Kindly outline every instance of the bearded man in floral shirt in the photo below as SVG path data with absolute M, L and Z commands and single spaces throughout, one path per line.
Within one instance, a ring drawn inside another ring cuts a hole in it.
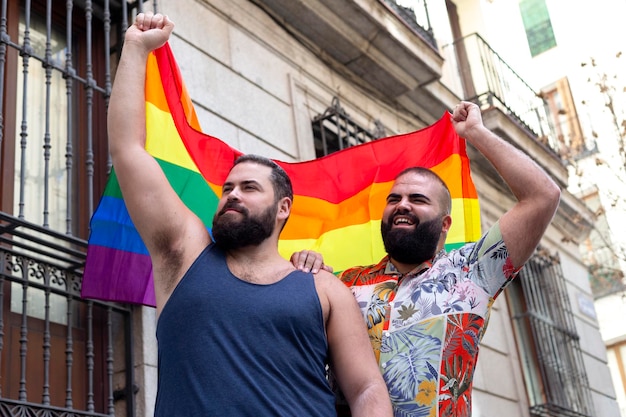
M 511 189 L 517 201 L 479 240 L 447 253 L 443 246 L 452 222 L 450 193 L 445 183 L 433 172 L 425 168 L 409 168 L 398 175 L 388 196 L 382 218 L 381 231 L 387 255 L 378 264 L 348 269 L 339 276 L 351 289 L 360 306 L 367 325 L 370 339 L 393 404 L 395 416 L 471 417 L 471 392 L 479 345 L 485 331 L 493 302 L 533 253 L 558 207 L 560 196 L 559 188 L 542 169 L 527 156 L 491 132 L 483 125 L 480 109 L 474 103 L 462 102 L 454 108 L 451 118 L 456 131 L 488 159 Z M 324 265 L 320 255 L 310 250 L 293 254 L 292 261 L 296 267 L 304 270 L 333 269 Z M 340 407 L 340 415 L 350 415 Z

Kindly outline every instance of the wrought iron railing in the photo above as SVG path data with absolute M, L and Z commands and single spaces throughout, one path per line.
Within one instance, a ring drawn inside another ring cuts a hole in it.
M 558 156 L 560 145 L 556 136 L 545 100 L 524 81 L 479 34 L 474 33 L 443 47 L 442 52 L 447 59 L 457 63 L 462 84 L 464 99 L 475 102 L 483 108 L 490 107 L 496 107 L 505 112 L 522 127 L 526 129 Z
M 399 2 L 395 0 L 379 0 L 384 4 L 407 26 L 422 37 L 436 50 L 437 45 L 430 22 L 430 20 L 426 0 L 412 0 Z
M 134 415 L 131 312 L 129 306 L 82 299 L 80 293 L 86 241 L 62 235 L 0 212 L 0 354 L 2 358 L 2 379 L 0 385 L 0 415 L 93 416 Z

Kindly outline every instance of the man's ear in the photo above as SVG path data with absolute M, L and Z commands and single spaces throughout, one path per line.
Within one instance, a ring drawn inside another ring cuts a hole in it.
M 277 218 L 279 220 L 285 220 L 289 217 L 291 210 L 292 204 L 292 200 L 288 197 L 284 197 L 279 201 L 278 205 Z
M 442 227 L 438 245 L 438 250 L 440 250 L 444 248 L 446 239 L 447 239 L 447 234 L 450 228 L 452 223 L 452 219 L 450 215 L 444 215 L 442 219 Z
M 452 217 L 449 215 L 444 215 L 442 219 L 442 233 L 447 234 L 451 226 L 452 222 Z

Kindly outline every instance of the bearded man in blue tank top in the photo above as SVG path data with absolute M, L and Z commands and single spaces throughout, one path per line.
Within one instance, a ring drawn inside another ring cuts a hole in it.
M 108 127 L 112 160 L 129 213 L 151 256 L 156 293 L 159 379 L 155 415 L 159 417 L 186 416 L 335 416 L 334 399 L 326 377 L 326 365 L 330 364 L 355 416 L 390 417 L 392 412 L 385 384 L 380 374 L 355 300 L 350 291 L 330 273 L 309 274 L 299 271 L 278 253 L 278 236 L 289 216 L 293 197 L 290 181 L 284 171 L 269 159 L 255 156 L 245 156 L 236 161 L 224 184 L 213 226 L 214 243 L 202 221 L 183 204 L 171 187 L 157 162 L 145 151 L 145 119 L 144 96 L 145 66 L 149 53 L 167 42 L 174 26 L 164 15 L 141 12 L 127 32 L 109 104 Z

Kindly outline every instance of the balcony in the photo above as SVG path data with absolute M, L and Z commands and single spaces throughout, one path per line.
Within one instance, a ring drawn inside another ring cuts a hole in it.
M 463 95 L 466 100 L 473 101 L 485 108 L 492 107 L 498 108 L 514 119 L 521 126 L 544 143 L 552 150 L 557 149 L 557 143 L 548 113 L 548 106 L 541 96 L 534 91 L 491 47 L 479 34 L 471 34 L 443 47 L 444 56 L 458 63 L 459 73 L 462 85 Z
M 567 188 L 568 178 L 567 166 L 559 151 L 563 146 L 563 140 L 556 134 L 549 109 L 545 99 L 531 88 L 490 46 L 483 38 L 476 34 L 471 34 L 441 48 L 446 64 L 457 69 L 461 83 L 463 99 L 474 102 L 481 106 L 483 120 L 486 127 L 527 154 L 541 166 L 557 183 L 563 189 Z M 575 241 L 580 241 L 588 234 L 594 221 L 593 215 L 587 207 L 570 193 L 562 193 L 559 214 L 552 222 Z M 503 194 L 509 194 L 509 190 L 493 167 L 480 153 L 470 146 L 468 150 L 473 170 L 480 172 L 479 176 L 486 179 Z
M 458 40 L 451 44 L 442 47 L 442 55 L 458 69 L 464 99 L 478 104 L 483 111 L 483 118 L 487 127 L 526 152 L 551 174 L 562 187 L 567 183 L 567 169 L 559 151 L 563 145 L 555 131 L 547 103 L 543 97 L 532 89 L 499 55 L 479 34 L 472 34 Z
M 440 99 L 429 94 L 425 96 L 424 86 L 440 79 L 442 72 L 443 58 L 438 52 L 430 26 L 425 2 L 417 1 L 412 9 L 399 6 L 392 0 L 252 0 L 278 22 L 297 39 L 305 44 L 330 66 L 342 74 L 348 71 L 359 78 L 369 89 L 380 94 L 382 99 L 392 102 L 400 103 L 412 111 L 428 120 L 436 120 L 454 101 Z

